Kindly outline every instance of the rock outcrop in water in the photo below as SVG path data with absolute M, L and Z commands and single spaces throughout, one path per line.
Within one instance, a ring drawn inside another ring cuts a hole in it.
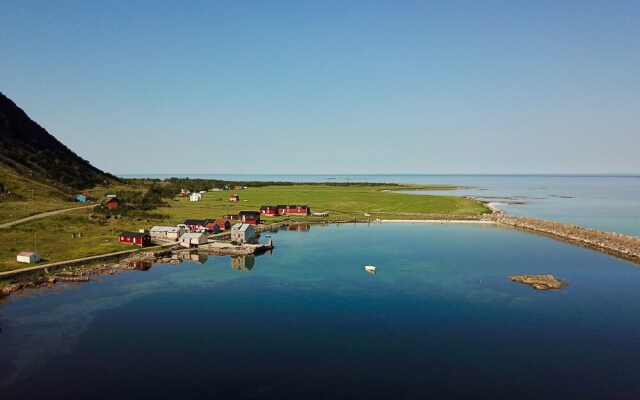
M 534 289 L 538 290 L 559 289 L 567 285 L 563 278 L 557 278 L 550 274 L 544 275 L 513 275 L 507 276 L 511 281 L 531 285 Z

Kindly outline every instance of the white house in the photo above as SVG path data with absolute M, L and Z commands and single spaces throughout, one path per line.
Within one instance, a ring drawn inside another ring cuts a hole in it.
M 203 200 L 202 199 L 202 194 L 194 192 L 189 197 L 190 201 L 194 202 Z
M 17 260 L 18 262 L 29 263 L 36 263 L 40 261 L 41 259 L 39 254 L 38 253 L 30 252 L 22 252 L 17 255 Z
M 240 243 L 246 243 L 252 240 L 255 236 L 255 230 L 254 225 L 241 223 L 236 223 L 238 224 L 233 225 L 231 229 L 231 240 Z
M 149 231 L 150 235 L 154 238 L 165 239 L 171 239 L 176 240 L 180 238 L 186 231 L 186 229 L 182 227 L 178 226 L 174 227 L 175 226 L 153 226 Z
M 190 248 L 191 247 L 197 247 L 202 244 L 207 244 L 208 240 L 207 236 L 203 233 L 184 233 L 179 239 L 179 243 L 184 247 Z

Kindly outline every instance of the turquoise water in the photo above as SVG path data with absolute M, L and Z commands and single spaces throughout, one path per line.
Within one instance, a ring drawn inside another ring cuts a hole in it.
M 483 225 L 409 224 L 345 225 L 310 228 L 310 232 L 274 232 L 275 252 L 241 263 L 226 257 L 209 257 L 204 264 L 156 265 L 148 271 L 124 272 L 86 284 L 10 297 L 0 309 L 0 388 L 3 398 L 368 398 L 380 399 L 401 398 L 537 399 L 542 398 L 640 398 L 640 291 L 640 270 L 637 265 L 599 253 L 524 232 Z M 542 292 L 508 281 L 507 274 L 549 273 L 566 278 L 570 286 L 562 290 Z M 379 267 L 376 275 L 367 274 L 362 267 L 369 262 Z
M 557 221 L 608 231 L 640 236 L 640 175 L 439 175 L 417 174 L 395 175 L 366 175 L 362 174 L 338 175 L 269 175 L 265 174 L 249 175 L 227 175 L 189 174 L 181 177 L 218 179 L 236 181 L 336 182 L 378 182 L 464 186 L 468 188 L 452 191 L 410 192 L 416 194 L 426 194 L 467 196 L 498 203 L 499 208 L 511 215 L 528 216 Z M 143 177 L 166 178 L 176 175 L 126 175 L 126 177 Z

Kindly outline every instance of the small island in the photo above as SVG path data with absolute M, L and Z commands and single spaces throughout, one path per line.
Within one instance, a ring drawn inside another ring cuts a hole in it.
M 550 274 L 546 274 L 542 275 L 511 275 L 507 277 L 512 281 L 529 285 L 535 289 L 540 290 L 559 289 L 563 287 L 567 286 L 565 280 L 561 278 L 557 278 Z

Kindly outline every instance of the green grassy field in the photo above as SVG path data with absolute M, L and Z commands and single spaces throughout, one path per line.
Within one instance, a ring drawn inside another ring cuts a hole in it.
M 46 262 L 54 262 L 129 249 L 136 247 L 118 243 L 118 234 L 124 230 L 136 230 L 162 224 L 174 225 L 188 219 L 218 218 L 227 213 L 236 213 L 242 210 L 258 210 L 261 205 L 294 204 L 305 204 L 311 207 L 312 212 L 328 212 L 330 217 L 321 219 L 313 217 L 294 217 L 299 221 L 365 220 L 364 213 L 371 213 L 371 219 L 425 219 L 452 216 L 473 216 L 490 211 L 480 202 L 452 196 L 428 196 L 398 193 L 390 191 L 417 187 L 351 185 L 346 186 L 317 185 L 272 186 L 250 188 L 238 191 L 210 192 L 204 195 L 201 202 L 190 202 L 186 197 L 178 197 L 168 201 L 169 205 L 153 211 L 168 216 L 162 219 L 125 217 L 117 219 L 105 219 L 102 215 L 91 218 L 89 209 L 71 211 L 67 214 L 49 217 L 0 230 L 0 272 L 27 266 L 16 261 L 16 253 L 37 250 Z M 124 186 L 95 189 L 94 194 L 116 193 L 119 188 L 129 190 L 140 189 Z M 231 193 L 240 194 L 240 201 L 235 203 L 228 200 Z M 284 217 L 264 218 L 265 221 L 280 221 Z M 0 213 L 7 213 L 6 208 L 0 208 Z M 48 205 L 54 208 L 57 203 L 52 202 Z M 78 203 L 68 203 L 77 207 Z
M 68 189 L 63 189 L 23 176 L 0 164 L 0 180 L 5 188 L 5 193 L 0 202 L 0 224 L 14 221 L 18 219 L 49 211 L 72 208 L 90 204 L 72 201 L 76 194 L 88 192 L 92 194 L 95 199 L 103 199 L 105 194 L 128 188 L 125 183 L 113 185 L 109 187 L 98 187 L 82 191 L 75 191 Z

